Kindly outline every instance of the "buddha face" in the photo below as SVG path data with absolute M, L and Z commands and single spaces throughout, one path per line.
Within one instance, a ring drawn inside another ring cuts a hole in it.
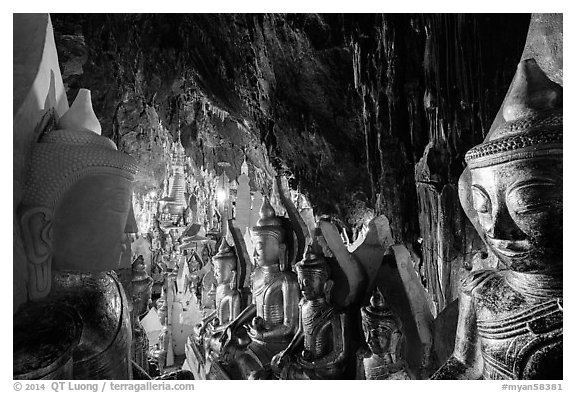
M 326 281 L 325 275 L 313 274 L 305 271 L 299 270 L 298 273 L 298 280 L 303 297 L 307 300 L 314 300 L 320 298 L 324 296 L 324 292 Z
M 232 268 L 229 263 L 214 263 L 213 273 L 216 281 L 218 285 L 222 284 L 226 284 L 230 283 L 233 277 L 233 272 Z
M 562 240 L 563 230 L 562 211 L 562 158 L 543 158 L 537 159 L 518 160 L 502 164 L 471 170 L 473 207 L 478 215 L 478 220 L 487 244 L 504 264 L 513 270 L 521 272 L 543 272 L 562 263 Z
M 362 325 L 365 338 L 368 346 L 371 352 L 378 355 L 382 355 L 386 353 L 389 349 L 390 341 L 390 330 L 386 329 L 382 327 L 375 327 L 363 322 Z
M 132 182 L 122 177 L 109 174 L 94 174 L 86 177 L 76 182 L 62 198 L 55 210 L 53 224 L 53 246 L 54 268 L 64 270 L 91 271 L 106 271 L 118 268 L 121 254 L 125 246 L 122 242 L 130 206 L 132 190 Z
M 254 236 L 254 258 L 258 266 L 268 266 L 272 265 L 277 264 L 281 256 L 285 249 L 285 245 L 281 244 L 277 238 L 272 236 Z

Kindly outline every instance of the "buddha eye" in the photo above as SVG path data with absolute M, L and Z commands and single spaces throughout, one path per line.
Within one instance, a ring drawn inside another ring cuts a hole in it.
M 535 203 L 533 204 L 529 204 L 525 205 L 521 208 L 515 209 L 515 213 L 519 215 L 527 215 L 532 214 L 541 213 L 546 211 L 551 207 L 549 203 Z
M 520 216 L 544 213 L 554 209 L 562 209 L 562 192 L 552 185 L 544 184 L 532 184 L 528 183 L 515 188 L 507 194 L 507 202 L 511 211 Z
M 473 206 L 476 211 L 481 214 L 488 214 L 491 210 L 491 202 L 489 197 L 487 193 L 483 189 L 478 186 L 474 185 L 472 188 Z

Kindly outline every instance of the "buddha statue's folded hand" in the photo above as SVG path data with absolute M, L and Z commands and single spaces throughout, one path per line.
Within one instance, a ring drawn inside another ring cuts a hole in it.
M 265 324 L 263 317 L 258 316 L 254 318 L 253 317 L 252 323 L 249 327 L 248 332 L 247 332 L 251 339 L 263 340 L 264 332 L 267 330 Z
M 263 317 L 257 316 L 254 319 L 253 317 L 252 326 L 253 326 L 255 331 L 260 332 L 264 331 L 265 329 L 265 325 Z
M 250 337 L 246 330 L 244 326 L 234 329 L 231 323 L 228 327 L 223 330 L 218 340 L 222 343 L 223 352 L 232 347 L 244 347 L 248 345 L 251 341 Z

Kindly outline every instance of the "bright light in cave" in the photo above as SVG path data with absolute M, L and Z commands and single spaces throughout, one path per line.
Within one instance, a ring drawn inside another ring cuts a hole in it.
M 223 203 L 226 199 L 227 196 L 225 190 L 220 189 L 220 190 L 217 191 L 216 196 L 217 200 L 219 203 Z

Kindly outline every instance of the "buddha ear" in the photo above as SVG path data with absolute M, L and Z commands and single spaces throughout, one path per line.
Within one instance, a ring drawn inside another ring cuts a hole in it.
M 35 207 L 26 210 L 22 215 L 20 220 L 22 229 L 22 235 L 25 247 L 25 251 L 28 259 L 31 263 L 36 265 L 42 263 L 51 255 L 53 246 L 53 236 L 52 213 L 49 208 L 41 207 Z
M 53 232 L 52 213 L 48 208 L 42 207 L 34 207 L 24 211 L 20 220 L 22 232 L 22 238 L 27 259 L 28 281 L 28 285 L 29 295 L 31 299 L 38 299 L 47 296 L 51 288 L 51 262 L 53 247 Z

